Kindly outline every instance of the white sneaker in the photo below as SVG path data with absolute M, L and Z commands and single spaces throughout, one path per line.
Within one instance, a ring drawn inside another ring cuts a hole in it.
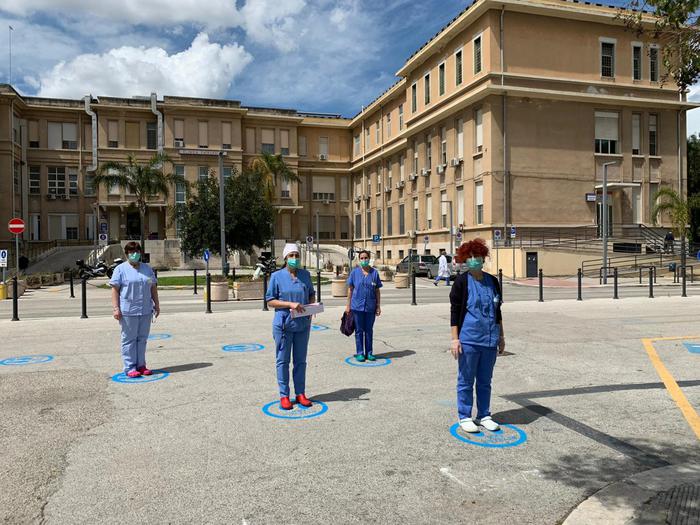
M 479 421 L 479 424 L 485 428 L 490 431 L 498 431 L 500 428 L 499 424 L 494 421 L 491 417 L 492 416 L 486 416 Z
M 471 418 L 467 418 L 459 421 L 459 425 L 462 430 L 469 433 L 478 433 L 479 429 L 478 427 Z

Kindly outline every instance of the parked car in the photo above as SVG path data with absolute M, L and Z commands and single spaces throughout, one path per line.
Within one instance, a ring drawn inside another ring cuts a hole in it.
M 417 276 L 428 276 L 429 268 L 432 265 L 437 263 L 437 257 L 433 255 L 410 255 L 411 260 L 409 261 L 409 256 L 407 256 L 397 265 L 396 270 L 397 273 L 409 273 L 409 262 L 415 264 L 415 271 Z
M 439 257 L 436 259 L 434 264 L 429 265 L 427 275 L 428 278 L 434 278 L 438 275 L 439 271 Z M 451 272 L 451 276 L 454 277 L 458 274 L 458 265 L 453 260 L 453 255 L 446 255 L 448 266 Z

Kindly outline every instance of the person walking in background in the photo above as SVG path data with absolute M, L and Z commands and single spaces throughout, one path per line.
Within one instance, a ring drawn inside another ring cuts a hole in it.
M 296 402 L 305 407 L 310 407 L 313 403 L 305 396 L 305 389 L 308 346 L 311 323 L 311 316 L 292 317 L 291 312 L 304 313 L 304 306 L 313 302 L 315 295 L 310 273 L 301 267 L 300 251 L 297 245 L 289 242 L 283 249 L 284 265 L 280 270 L 272 273 L 266 294 L 266 298 L 269 306 L 276 309 L 272 327 L 276 348 L 276 366 L 281 408 L 285 410 L 291 410 L 293 405 L 290 399 L 289 372 L 290 361 L 293 360 L 293 378 L 296 397 Z
M 468 271 L 457 276 L 450 294 L 451 312 L 451 353 L 458 363 L 457 398 L 459 423 L 462 430 L 473 433 L 479 431 L 479 424 L 490 431 L 497 431 L 500 427 L 491 417 L 490 406 L 492 377 L 497 355 L 502 355 L 505 350 L 505 342 L 501 311 L 501 292 L 498 279 L 482 270 L 485 259 L 490 252 L 483 239 L 476 239 L 466 243 L 459 247 L 456 258 L 458 263 L 466 262 Z M 476 379 L 477 418 L 472 420 L 474 400 L 474 383 Z
M 152 371 L 147 368 L 145 356 L 147 341 L 153 316 L 158 317 L 160 310 L 156 276 L 148 264 L 141 262 L 142 248 L 138 242 L 128 242 L 124 248 L 127 260 L 116 267 L 109 282 L 112 292 L 113 317 L 121 323 L 121 351 L 124 367 L 124 373 L 131 378 L 151 375 Z
M 440 255 L 438 259 L 439 268 L 438 269 L 438 274 L 434 281 L 434 285 L 438 287 L 438 282 L 443 279 L 446 280 L 446 286 L 450 286 L 451 272 L 447 259 L 446 254 L 444 249 L 440 249 Z
M 345 312 L 353 315 L 355 330 L 355 340 L 356 344 L 355 357 L 358 362 L 371 361 L 377 360 L 373 354 L 373 328 L 376 317 L 381 315 L 381 292 L 382 282 L 376 269 L 370 266 L 370 253 L 366 250 L 362 250 L 358 253 L 359 261 L 359 267 L 354 268 L 347 279 L 348 291 Z

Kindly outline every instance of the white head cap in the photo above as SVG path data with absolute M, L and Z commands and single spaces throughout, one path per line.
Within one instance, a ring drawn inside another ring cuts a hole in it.
M 294 252 L 299 253 L 299 247 L 294 243 L 287 243 L 284 248 L 283 251 L 283 258 L 287 259 L 286 258 L 290 253 Z

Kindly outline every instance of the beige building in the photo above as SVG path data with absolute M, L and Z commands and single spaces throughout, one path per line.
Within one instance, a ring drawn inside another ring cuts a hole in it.
M 650 208 L 660 186 L 686 191 L 686 111 L 696 106 L 681 98 L 673 85 L 660 85 L 663 69 L 659 47 L 623 29 L 614 8 L 562 0 L 479 0 L 460 14 L 407 60 L 397 74 L 400 80 L 352 119 L 287 110 L 244 107 L 239 102 L 176 97 L 119 99 L 54 100 L 20 96 L 9 86 L 0 87 L 0 171 L 14 175 L 0 177 L 0 221 L 21 215 L 29 224 L 26 241 L 93 240 L 99 222 L 107 222 L 110 240 L 138 237 L 138 215 L 129 209 L 130 197 L 119 189 L 94 191 L 90 170 L 106 160 L 124 160 L 129 153 L 144 161 L 160 148 L 173 159 L 174 168 L 192 181 L 218 165 L 218 152 L 224 149 L 226 169 L 238 168 L 262 150 L 282 154 L 303 182 L 278 186 L 276 238 L 297 241 L 315 232 L 315 216 L 318 212 L 321 243 L 372 247 L 378 260 L 395 263 L 414 249 L 435 253 L 462 238 L 483 237 L 491 241 L 516 227 L 518 238 L 595 230 L 602 216 L 601 191 L 604 164 L 608 164 L 609 215 L 614 237 L 635 237 L 643 225 L 650 225 Z M 153 200 L 146 229 L 156 238 L 177 238 L 176 225 L 169 219 L 169 207 L 184 197 L 176 188 L 167 200 Z M 3 230 L 0 241 L 10 239 Z

